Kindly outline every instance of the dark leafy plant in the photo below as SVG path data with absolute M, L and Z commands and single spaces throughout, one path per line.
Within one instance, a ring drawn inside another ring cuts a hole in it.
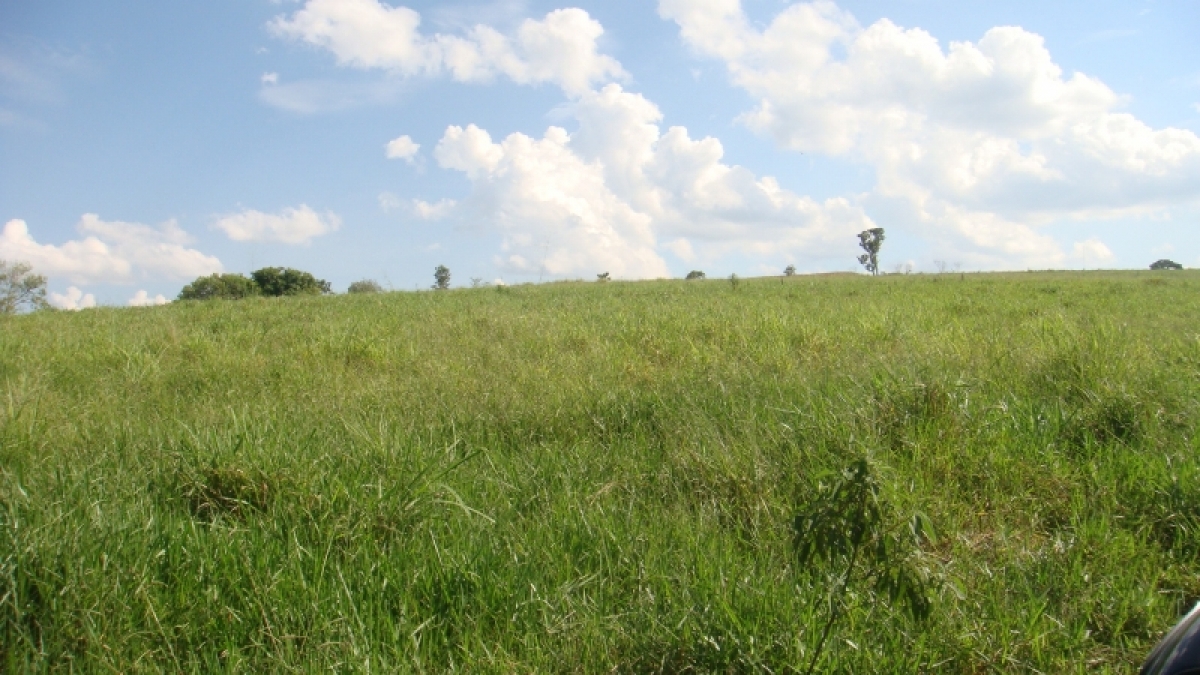
M 261 294 L 259 288 L 255 281 L 240 274 L 214 274 L 208 276 L 200 277 L 183 288 L 178 296 L 178 300 L 240 299 Z
M 880 496 L 880 486 L 866 459 L 860 459 L 844 469 L 831 484 L 823 487 L 814 502 L 812 509 L 796 517 L 793 525 L 794 543 L 799 565 L 802 569 L 819 566 L 839 571 L 829 592 L 829 612 L 826 624 L 812 657 L 807 673 L 813 673 L 834 626 L 845 611 L 847 589 L 853 584 L 865 585 L 869 592 L 905 609 L 913 620 L 924 621 L 932 610 L 929 585 L 923 575 L 911 562 L 914 550 L 922 539 L 932 539 L 932 529 L 927 517 L 919 513 L 909 520 L 907 527 L 893 527 L 892 511 Z
M 20 262 L 10 263 L 0 259 L 0 314 L 15 314 L 24 309 L 35 310 L 49 307 L 46 299 L 47 281 L 44 276 L 32 273 L 32 268 L 28 263 Z
M 435 283 L 430 287 L 436 290 L 445 290 L 450 288 L 451 271 L 445 265 L 438 265 L 435 269 L 434 273 Z
M 274 267 L 268 267 L 254 271 L 250 276 L 263 295 L 270 296 L 315 295 L 332 293 L 330 282 L 316 278 L 310 273 L 290 268 Z
M 691 270 L 686 276 L 686 280 L 702 280 L 706 278 L 705 272 L 698 270 Z
M 864 249 L 865 253 L 859 256 L 858 261 L 873 275 L 878 275 L 879 271 L 878 255 L 885 237 L 884 228 L 872 228 L 859 233 L 860 247 Z

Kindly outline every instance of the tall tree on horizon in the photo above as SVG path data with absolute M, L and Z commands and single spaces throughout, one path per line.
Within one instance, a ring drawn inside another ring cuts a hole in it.
M 879 273 L 878 255 L 885 237 L 884 229 L 879 227 L 869 229 L 859 233 L 860 245 L 867 253 L 859 256 L 858 260 L 873 276 Z

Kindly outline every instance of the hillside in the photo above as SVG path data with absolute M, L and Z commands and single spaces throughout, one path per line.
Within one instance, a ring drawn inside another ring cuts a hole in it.
M 26 670 L 252 672 L 280 670 L 526 672 L 780 672 L 807 666 L 826 623 L 838 568 L 796 564 L 793 519 L 814 509 L 845 468 L 864 457 L 880 486 L 879 505 L 933 602 L 923 623 L 853 577 L 818 672 L 1130 672 L 1166 628 L 1200 596 L 1200 275 L 1187 271 L 894 276 L 552 284 L 439 292 L 248 300 L 0 317 L 0 661 L 10 673 Z M 934 528 L 931 536 L 904 535 L 915 512 Z

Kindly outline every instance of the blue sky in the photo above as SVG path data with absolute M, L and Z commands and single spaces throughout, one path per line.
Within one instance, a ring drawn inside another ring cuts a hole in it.
M 1161 256 L 1200 267 L 1200 5 L 1192 1 L 1066 2 L 903 1 L 794 3 L 772 0 L 661 0 L 558 3 L 514 0 L 468 3 L 350 0 L 0 1 L 0 259 L 28 261 L 49 277 L 53 302 L 63 307 L 167 301 L 196 276 L 276 265 L 308 269 L 340 290 L 364 277 L 398 289 L 427 288 L 438 263 L 451 267 L 454 283 L 586 278 L 607 270 L 616 278 L 680 277 L 695 268 L 714 276 L 778 274 L 789 263 L 803 272 L 854 270 L 858 230 L 884 226 L 883 270 L 1142 268 Z

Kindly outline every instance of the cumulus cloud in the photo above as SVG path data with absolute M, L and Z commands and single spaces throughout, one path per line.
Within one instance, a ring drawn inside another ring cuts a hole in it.
M 903 28 L 886 19 L 863 28 L 852 15 L 828 0 L 790 5 L 761 28 L 747 20 L 738 0 L 659 0 L 659 14 L 678 23 L 683 40 L 698 53 L 724 62 L 732 82 L 759 100 L 741 119 L 744 124 L 793 150 L 848 157 L 874 166 L 878 180 L 876 196 L 902 198 L 949 234 L 962 233 L 961 219 L 986 224 L 972 228 L 976 235 L 1005 237 L 983 246 L 997 253 L 1017 248 L 1038 259 L 1061 259 L 1061 248 L 1029 227 L 1082 216 L 1110 218 L 1160 211 L 1169 205 L 1200 200 L 1200 136 L 1180 128 L 1154 129 L 1119 109 L 1124 100 L 1099 80 L 1081 73 L 1063 74 L 1040 36 L 1017 27 L 993 27 L 976 42 L 952 42 L 946 47 L 924 30 Z
M 163 305 L 169 302 L 167 298 L 160 293 L 151 298 L 146 290 L 138 290 L 132 298 L 128 302 L 128 306 L 150 306 Z
M 0 258 L 27 261 L 40 273 L 53 278 L 63 278 L 80 285 L 92 283 L 129 283 L 138 278 L 185 280 L 221 271 L 222 267 L 219 260 L 187 246 L 194 240 L 171 219 L 158 227 L 115 221 L 103 221 L 95 214 L 84 214 L 76 228 L 83 235 L 84 239 L 68 241 L 61 245 L 39 244 L 30 233 L 25 220 L 9 220 L 0 236 Z
M 711 259 L 733 252 L 816 257 L 848 253 L 855 232 L 874 225 L 861 209 L 841 198 L 821 203 L 785 190 L 771 177 L 759 178 L 745 168 L 722 163 L 723 147 L 716 138 L 693 139 L 682 126 L 661 130 L 662 113 L 651 101 L 611 83 L 599 91 L 584 94 L 569 108 L 579 127 L 573 134 L 553 125 L 538 139 L 517 132 L 496 143 L 488 132 L 474 125 L 448 127 L 432 154 L 441 167 L 465 172 L 473 187 L 470 197 L 458 205 L 459 212 L 503 232 L 502 252 L 497 262 L 506 270 L 527 273 L 544 271 L 552 275 L 590 274 L 601 268 L 618 277 L 660 277 L 669 274 L 658 249 L 663 248 L 685 259 Z
M 297 208 L 286 207 L 277 215 L 249 209 L 220 218 L 213 226 L 225 232 L 230 239 L 237 241 L 274 242 L 297 245 L 301 244 L 308 245 L 313 238 L 338 230 L 342 219 L 332 212 L 326 212 L 323 216 L 303 203 Z
M 383 69 L 405 76 L 449 76 L 460 82 L 487 82 L 503 76 L 519 84 L 553 83 L 572 95 L 582 94 L 596 83 L 626 76 L 618 61 L 599 52 L 597 42 L 604 32 L 602 26 L 579 8 L 553 10 L 540 20 L 526 19 L 508 36 L 487 25 L 476 25 L 461 35 L 420 33 L 421 14 L 404 6 L 393 7 L 375 0 L 308 0 L 303 7 L 289 15 L 276 16 L 268 28 L 278 36 L 302 41 L 329 50 L 342 65 L 365 69 Z
M 95 307 L 96 303 L 94 295 L 90 293 L 84 294 L 78 287 L 70 286 L 65 294 L 60 294 L 53 292 L 48 293 L 48 300 L 51 305 L 59 309 L 74 311 Z
M 388 142 L 385 147 L 386 155 L 388 159 L 402 159 L 412 165 L 414 158 L 419 151 L 420 145 L 416 143 L 407 135 L 403 135 Z
M 1081 242 L 1075 242 L 1073 246 L 1073 257 L 1078 260 L 1086 264 L 1097 264 L 1115 261 L 1116 257 L 1106 244 L 1095 238 L 1091 238 Z

